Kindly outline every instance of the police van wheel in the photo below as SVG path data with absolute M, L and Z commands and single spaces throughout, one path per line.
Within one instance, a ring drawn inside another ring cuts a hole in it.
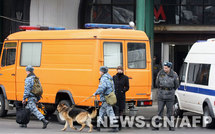
M 5 110 L 5 102 L 4 97 L 1 93 L 0 96 L 0 117 L 3 117 L 7 115 L 7 110 Z
M 62 115 L 57 112 L 57 119 L 59 123 L 64 125 L 65 124 L 65 120 Z M 71 106 L 71 102 L 68 100 L 63 100 L 58 103 L 60 104 L 64 104 L 70 107 Z
M 182 118 L 183 116 L 183 112 L 180 108 L 179 103 L 177 98 L 176 97 L 173 107 L 174 117 L 177 117 Z
M 211 122 L 208 121 L 211 119 L 207 119 L 211 117 L 211 114 L 208 106 L 205 106 L 204 109 L 203 113 L 204 112 L 203 122 L 207 129 L 208 128 L 215 128 L 215 120 L 213 117 Z

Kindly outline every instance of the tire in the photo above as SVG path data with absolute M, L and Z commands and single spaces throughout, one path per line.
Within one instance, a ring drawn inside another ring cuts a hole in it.
M 60 115 L 58 111 L 57 113 L 57 119 L 60 124 L 65 124 L 65 120 L 61 114 Z M 70 107 L 71 105 L 71 101 L 67 100 L 63 100 L 58 103 L 60 104 L 64 104 Z
M 0 117 L 2 117 L 6 116 L 8 111 L 6 110 L 5 109 L 5 100 L 3 94 L 0 94 Z
M 173 111 L 174 117 L 175 117 L 178 118 L 176 117 L 183 118 L 183 112 L 180 108 L 179 103 L 177 98 L 176 97 L 173 107 Z
M 215 128 L 215 119 L 213 118 L 212 117 L 212 122 L 210 123 L 208 123 L 207 119 L 208 120 L 207 116 L 210 116 L 211 118 L 211 113 L 208 106 L 205 106 L 203 110 L 205 110 L 202 112 L 204 112 L 203 116 L 204 114 L 203 121 L 203 122 L 207 129 L 208 128 Z

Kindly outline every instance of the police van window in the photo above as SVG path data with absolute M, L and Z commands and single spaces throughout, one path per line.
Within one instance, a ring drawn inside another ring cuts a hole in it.
M 42 43 L 38 42 L 23 42 L 21 46 L 21 58 L 20 65 L 23 66 L 31 65 L 34 66 L 40 66 L 41 62 L 41 55 L 42 47 Z
M 5 43 L 2 57 L 1 65 L 2 67 L 11 65 L 15 64 L 16 52 L 16 43 L 10 42 L 12 43 Z
M 208 64 L 197 64 L 191 63 L 190 65 L 189 63 L 188 75 L 187 82 L 190 83 L 204 85 L 208 85 L 209 76 L 210 70 L 210 66 L 212 65 Z
M 128 58 L 127 56 L 128 62 L 128 68 L 132 68 L 141 69 L 146 68 L 146 48 L 145 43 L 128 43 L 127 47 L 128 51 Z
M 180 82 L 185 82 L 185 77 L 186 73 L 187 63 L 183 63 L 182 67 L 181 68 L 179 78 L 180 76 Z
M 15 64 L 16 50 L 17 49 L 7 49 L 6 63 L 6 67 L 7 66 Z
M 117 66 L 122 66 L 123 64 L 123 58 L 122 47 L 122 43 L 118 42 L 104 42 L 104 66 L 106 66 L 110 68 L 117 68 Z
M 6 64 L 6 52 L 7 52 L 5 48 L 3 51 L 2 59 L 1 64 L 1 65 L 3 68 Z

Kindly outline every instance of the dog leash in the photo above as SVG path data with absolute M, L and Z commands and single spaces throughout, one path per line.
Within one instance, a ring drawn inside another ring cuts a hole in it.
M 88 97 L 80 102 L 74 105 L 77 105 L 93 97 L 95 95 L 92 95 Z

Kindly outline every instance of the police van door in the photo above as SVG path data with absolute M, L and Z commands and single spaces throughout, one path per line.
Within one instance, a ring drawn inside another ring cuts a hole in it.
M 125 73 L 129 78 L 130 89 L 129 90 L 126 94 L 126 98 L 130 100 L 145 100 L 150 99 L 151 91 L 151 64 L 150 47 L 148 42 L 146 41 L 125 41 L 125 54 L 126 60 L 124 66 L 125 64 Z M 144 105 L 144 103 L 140 102 L 140 105 Z M 139 101 L 138 104 L 139 106 Z
M 15 84 L 16 66 L 16 52 L 17 42 L 6 42 L 4 45 L 2 52 L 1 60 L 0 77 L 0 85 L 1 85 L 5 88 L 6 94 L 8 100 L 16 100 L 16 91 Z
M 182 66 L 179 74 L 180 84 L 180 85 L 177 91 L 178 96 L 177 100 L 178 98 L 178 102 L 180 99 L 180 103 L 182 107 L 184 107 L 186 102 L 185 103 L 186 99 L 185 100 L 186 96 L 185 98 L 186 92 L 186 78 L 187 68 L 187 64 L 185 61 Z

